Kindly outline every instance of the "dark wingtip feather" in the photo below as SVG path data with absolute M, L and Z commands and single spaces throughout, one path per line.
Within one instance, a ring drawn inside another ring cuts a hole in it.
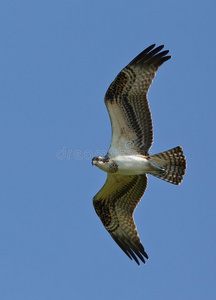
M 156 45 L 157 44 L 153 44 L 151 45 L 144 50 L 143 49 L 143 53 L 145 51 L 147 53 L 151 51 Z
M 161 45 L 157 47 L 151 52 L 155 53 L 153 52 L 157 53 L 163 49 L 164 47 L 164 45 Z
M 164 62 L 172 58 L 172 56 L 166 56 L 161 59 L 163 62 Z
M 114 240 L 123 251 L 130 259 L 135 261 L 139 266 L 140 264 L 138 257 L 144 264 L 146 263 L 144 257 L 147 259 L 149 259 L 147 254 L 144 249 L 144 248 L 141 243 L 137 246 L 133 245 L 129 240 L 127 241 L 120 240 L 119 238 L 114 235 L 110 233 L 112 237 Z
M 158 67 L 164 63 L 167 60 L 171 58 L 171 56 L 164 56 L 167 55 L 169 52 L 169 50 L 165 50 L 161 52 L 160 52 L 164 47 L 164 45 L 161 45 L 155 48 L 153 48 L 157 45 L 155 43 L 144 50 L 131 61 L 129 65 L 140 64 L 146 63 L 149 64 L 154 63 L 158 65 Z
M 143 247 L 141 243 L 140 248 L 141 248 L 140 251 L 146 259 L 150 259 L 149 258 L 146 252 L 145 251 L 144 247 Z
M 140 265 L 139 261 L 134 253 L 131 249 L 128 249 L 128 251 L 133 258 L 135 262 L 139 265 Z M 143 261 L 143 260 L 142 259 L 142 261 Z M 145 264 L 145 261 L 144 262 Z
M 131 64 L 135 64 L 139 62 L 144 56 L 148 55 L 148 53 L 150 53 L 152 49 L 156 46 L 156 44 L 152 44 L 152 45 L 148 47 L 145 49 L 133 59 L 130 63 Z

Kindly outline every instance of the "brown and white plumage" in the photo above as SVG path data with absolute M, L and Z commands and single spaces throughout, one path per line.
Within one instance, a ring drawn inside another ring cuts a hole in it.
M 112 174 L 108 174 L 106 183 L 94 198 L 93 202 L 95 209 L 103 224 L 116 242 L 127 255 L 138 263 L 139 263 L 134 253 L 145 263 L 143 256 L 148 259 L 148 257 L 140 241 L 133 218 L 133 213 L 147 186 L 147 178 L 146 174 L 141 175 L 125 176 Z
M 147 173 L 155 176 L 174 184 L 180 184 L 185 173 L 186 161 L 181 147 L 177 147 L 161 153 L 150 156 L 149 151 L 153 141 L 153 131 L 151 115 L 147 97 L 147 93 L 158 68 L 171 57 L 167 55 L 169 51 L 161 51 L 164 46 L 160 46 L 156 48 L 152 45 L 143 51 L 126 66 L 117 76 L 110 86 L 105 95 L 105 103 L 110 117 L 112 128 L 112 138 L 111 145 L 107 154 L 105 157 L 94 157 L 91 163 L 108 173 L 107 180 L 102 188 L 93 199 L 95 209 L 103 224 L 113 238 L 120 247 L 130 258 L 135 260 L 139 264 L 138 257 L 141 261 L 145 262 L 144 258 L 148 257 L 140 241 L 133 218 L 133 214 L 136 207 L 143 195 L 147 186 Z
M 147 155 L 153 141 L 153 129 L 151 115 L 147 95 L 149 89 L 158 68 L 166 61 L 172 57 L 167 55 L 169 50 L 160 52 L 164 46 L 160 46 L 154 49 L 154 44 L 143 51 L 124 68 L 117 76 L 110 86 L 105 96 L 105 103 L 111 120 L 112 128 L 112 139 L 111 146 L 109 150 L 110 155 L 117 150 L 121 153 L 131 153 L 131 150 L 136 151 L 138 153 Z M 128 141 L 132 141 L 131 145 Z

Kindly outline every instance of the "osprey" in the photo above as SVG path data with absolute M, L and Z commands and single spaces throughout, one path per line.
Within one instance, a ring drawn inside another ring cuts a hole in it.
M 139 238 L 133 217 L 133 214 L 138 203 L 142 197 L 147 186 L 147 174 L 150 174 L 173 184 L 179 185 L 183 179 L 186 167 L 186 160 L 181 147 L 179 146 L 167 151 L 153 155 L 149 155 L 149 150 L 153 142 L 153 130 L 151 114 L 147 97 L 147 93 L 158 68 L 172 56 L 167 56 L 169 51 L 161 51 L 164 46 L 160 46 L 155 49 L 155 44 L 147 48 L 131 61 L 117 76 L 108 89 L 105 96 L 105 103 L 110 117 L 112 128 L 112 138 L 110 147 L 105 157 L 96 156 L 92 160 L 92 164 L 96 166 L 107 173 L 107 180 L 102 188 L 93 199 L 93 204 L 96 211 L 103 224 L 114 240 L 130 259 L 134 259 L 139 266 L 139 259 L 144 263 L 148 256 Z

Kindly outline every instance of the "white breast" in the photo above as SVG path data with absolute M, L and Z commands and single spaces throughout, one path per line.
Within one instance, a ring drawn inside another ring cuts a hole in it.
M 128 175 L 138 175 L 146 173 L 154 169 L 153 168 L 153 167 L 149 161 L 145 158 L 140 156 L 131 155 L 129 156 L 118 156 L 113 159 L 114 162 L 118 165 L 118 169 L 117 174 Z

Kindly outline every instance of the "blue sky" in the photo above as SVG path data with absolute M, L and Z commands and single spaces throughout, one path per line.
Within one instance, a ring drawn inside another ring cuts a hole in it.
M 0 120 L 1 140 L 0 239 L 0 299 L 5 300 L 107 299 L 148 299 L 216 299 L 216 253 L 215 147 L 215 103 L 216 1 L 209 1 L 115 1 L 65 1 L 23 1 L 1 0 L 0 5 L 0 95 L 1 99 Z M 107 151 L 111 138 L 111 127 L 103 99 L 108 86 L 121 69 L 140 52 L 153 43 L 165 45 L 165 49 L 169 49 L 172 58 L 159 69 L 149 93 L 149 101 L 153 117 L 154 133 L 154 143 L 150 153 L 157 153 L 182 144 L 188 163 L 187 173 L 181 186 L 175 186 L 149 176 L 148 188 L 135 213 L 135 218 L 141 240 L 150 258 L 145 265 L 139 267 L 120 250 L 103 227 L 93 208 L 92 199 L 105 182 L 106 174 L 91 165 L 91 158 L 100 151 Z

